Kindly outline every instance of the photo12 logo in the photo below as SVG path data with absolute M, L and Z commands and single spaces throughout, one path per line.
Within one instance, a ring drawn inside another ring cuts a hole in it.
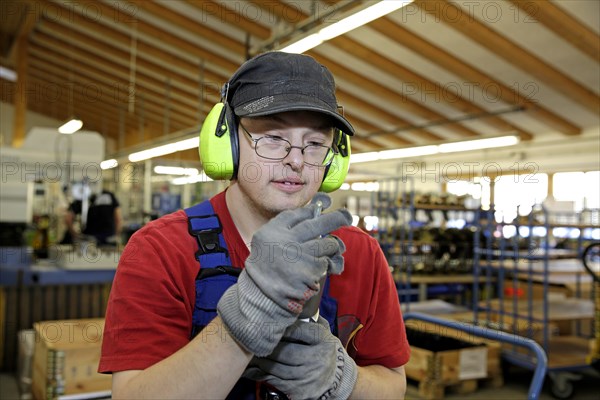
M 45 163 L 33 162 L 17 162 L 10 161 L 0 163 L 0 175 L 2 183 L 15 180 L 20 182 L 39 181 L 50 183 L 61 182 L 65 177 L 69 177 L 74 180 L 85 180 L 91 183 L 98 182 L 102 179 L 102 170 L 99 163 L 90 162 L 84 164 L 77 162 L 49 162 Z

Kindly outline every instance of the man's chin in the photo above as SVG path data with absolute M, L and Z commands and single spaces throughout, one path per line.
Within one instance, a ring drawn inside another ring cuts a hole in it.
M 310 200 L 311 196 L 308 196 L 306 190 L 295 192 L 288 192 L 275 190 L 273 191 L 269 191 L 268 195 L 265 198 L 271 209 L 278 213 L 285 210 L 294 209 L 305 206 Z

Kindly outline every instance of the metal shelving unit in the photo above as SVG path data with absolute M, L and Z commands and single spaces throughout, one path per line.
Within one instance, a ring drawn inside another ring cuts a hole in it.
M 435 239 L 425 243 L 419 239 L 418 234 L 424 232 L 425 220 L 431 221 L 431 213 L 458 214 L 471 221 L 477 212 L 459 205 L 419 204 L 416 199 L 413 178 L 387 178 L 379 181 L 379 190 L 372 195 L 372 215 L 379 217 L 378 228 L 374 235 L 380 244 L 394 275 L 404 312 L 410 310 L 410 303 L 415 300 L 422 301 L 427 299 L 429 294 L 458 297 L 469 291 L 473 280 L 471 271 L 472 239 L 463 240 L 458 243 L 449 243 L 449 240 Z M 468 247 L 468 256 L 464 257 L 455 256 L 458 247 L 464 251 L 463 246 Z M 439 255 L 444 252 L 449 254 Z
M 551 248 L 553 228 L 564 227 L 593 228 L 599 227 L 592 223 L 572 222 L 577 216 L 563 220 L 540 208 L 527 217 L 518 219 L 511 223 L 499 223 L 495 221 L 493 208 L 477 216 L 477 232 L 475 239 L 473 299 L 474 323 L 536 340 L 548 355 L 548 373 L 553 382 L 552 391 L 555 397 L 565 399 L 572 395 L 574 388 L 570 381 L 575 376 L 571 374 L 589 366 L 588 360 L 595 328 L 592 323 L 594 315 L 594 287 L 589 276 L 582 266 L 580 248 L 569 250 Z M 535 357 L 513 346 L 506 346 L 503 355 L 509 362 L 528 368 L 535 367 Z M 515 233 L 508 238 L 504 231 L 507 226 Z M 479 283 L 484 288 L 480 301 Z M 562 294 L 557 291 L 566 288 Z M 584 242 L 578 238 L 577 244 Z

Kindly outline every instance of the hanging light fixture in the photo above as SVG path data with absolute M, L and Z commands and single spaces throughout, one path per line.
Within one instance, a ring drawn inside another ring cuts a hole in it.
M 69 89 L 68 108 L 68 112 L 71 117 L 71 119 L 66 122 L 58 128 L 59 133 L 64 134 L 72 134 L 76 132 L 82 128 L 83 124 L 82 120 L 77 118 L 73 117 L 74 113 L 73 108 L 73 92 L 72 73 L 69 69 L 69 83 L 70 81 Z
M 351 10 L 348 15 L 340 17 L 338 21 L 323 27 L 317 27 L 309 32 L 299 39 L 295 38 L 283 46 L 280 50 L 289 53 L 303 53 L 319 45 L 324 42 L 344 34 L 406 6 L 414 0 L 382 0 L 375 2 L 366 2 L 360 11 Z
M 72 118 L 72 119 L 68 121 L 58 128 L 58 131 L 62 134 L 72 134 L 76 132 L 81 129 L 83 125 L 82 121 L 76 118 Z

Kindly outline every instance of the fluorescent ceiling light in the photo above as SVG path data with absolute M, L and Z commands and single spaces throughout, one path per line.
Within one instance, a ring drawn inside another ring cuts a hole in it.
M 151 158 L 173 153 L 198 147 L 199 143 L 199 137 L 197 136 L 192 138 L 183 140 L 177 142 L 171 143 L 146 150 L 130 154 L 128 157 L 129 161 L 134 162 L 145 160 Z
M 71 120 L 67 122 L 58 128 L 58 131 L 62 134 L 72 134 L 76 132 L 82 128 L 83 124 L 84 123 L 80 120 L 76 119 L 71 119 Z
M 323 41 L 318 34 L 312 34 L 289 45 L 282 49 L 281 51 L 289 53 L 295 53 L 300 54 L 311 49 L 320 45 Z
M 371 181 L 373 182 L 355 182 L 351 184 L 347 183 L 343 183 L 340 188 L 340 190 L 366 191 L 370 192 L 379 190 L 379 182 Z
M 317 46 L 323 42 L 329 40 L 346 33 L 405 6 L 414 0 L 382 0 L 359 11 L 354 13 L 332 24 L 322 28 L 315 33 L 313 33 L 281 49 L 281 51 L 292 53 L 302 53 Z
M 377 182 L 355 182 L 351 184 L 351 189 L 354 191 L 366 191 L 371 192 L 380 190 L 379 189 L 379 183 Z
M 356 154 L 352 154 L 350 160 L 351 164 L 365 162 L 390 159 L 398 159 L 436 154 L 441 153 L 447 153 L 464 151 L 479 150 L 489 148 L 495 148 L 515 145 L 519 143 L 519 137 L 515 135 L 493 138 L 483 139 L 433 145 L 382 151 Z
M 118 161 L 115 159 L 110 159 L 108 160 L 102 161 L 100 164 L 100 168 L 103 170 L 114 168 L 118 166 Z
M 413 157 L 427 155 L 436 154 L 438 151 L 437 146 L 433 145 L 424 146 L 408 148 L 380 151 L 379 154 L 379 159 L 393 159 Z
M 180 185 L 201 182 L 209 182 L 214 180 L 210 178 L 203 172 L 202 172 L 197 175 L 193 176 L 182 177 L 176 178 L 171 181 L 172 184 L 176 185 Z
M 504 136 L 502 137 L 465 141 L 453 143 L 447 143 L 439 145 L 438 148 L 440 153 L 444 153 L 464 151 L 502 147 L 515 145 L 520 142 L 518 136 Z
M 320 30 L 319 35 L 323 41 L 331 39 L 348 32 L 399 9 L 414 1 L 412 0 L 383 0 L 374 4 L 339 21 Z
M 199 173 L 198 169 L 194 168 L 188 168 L 168 166 L 155 166 L 153 171 L 157 174 L 180 175 L 198 175 Z
M 17 73 L 13 70 L 5 67 L 0 66 L 0 78 L 13 82 L 16 82 L 18 77 Z

